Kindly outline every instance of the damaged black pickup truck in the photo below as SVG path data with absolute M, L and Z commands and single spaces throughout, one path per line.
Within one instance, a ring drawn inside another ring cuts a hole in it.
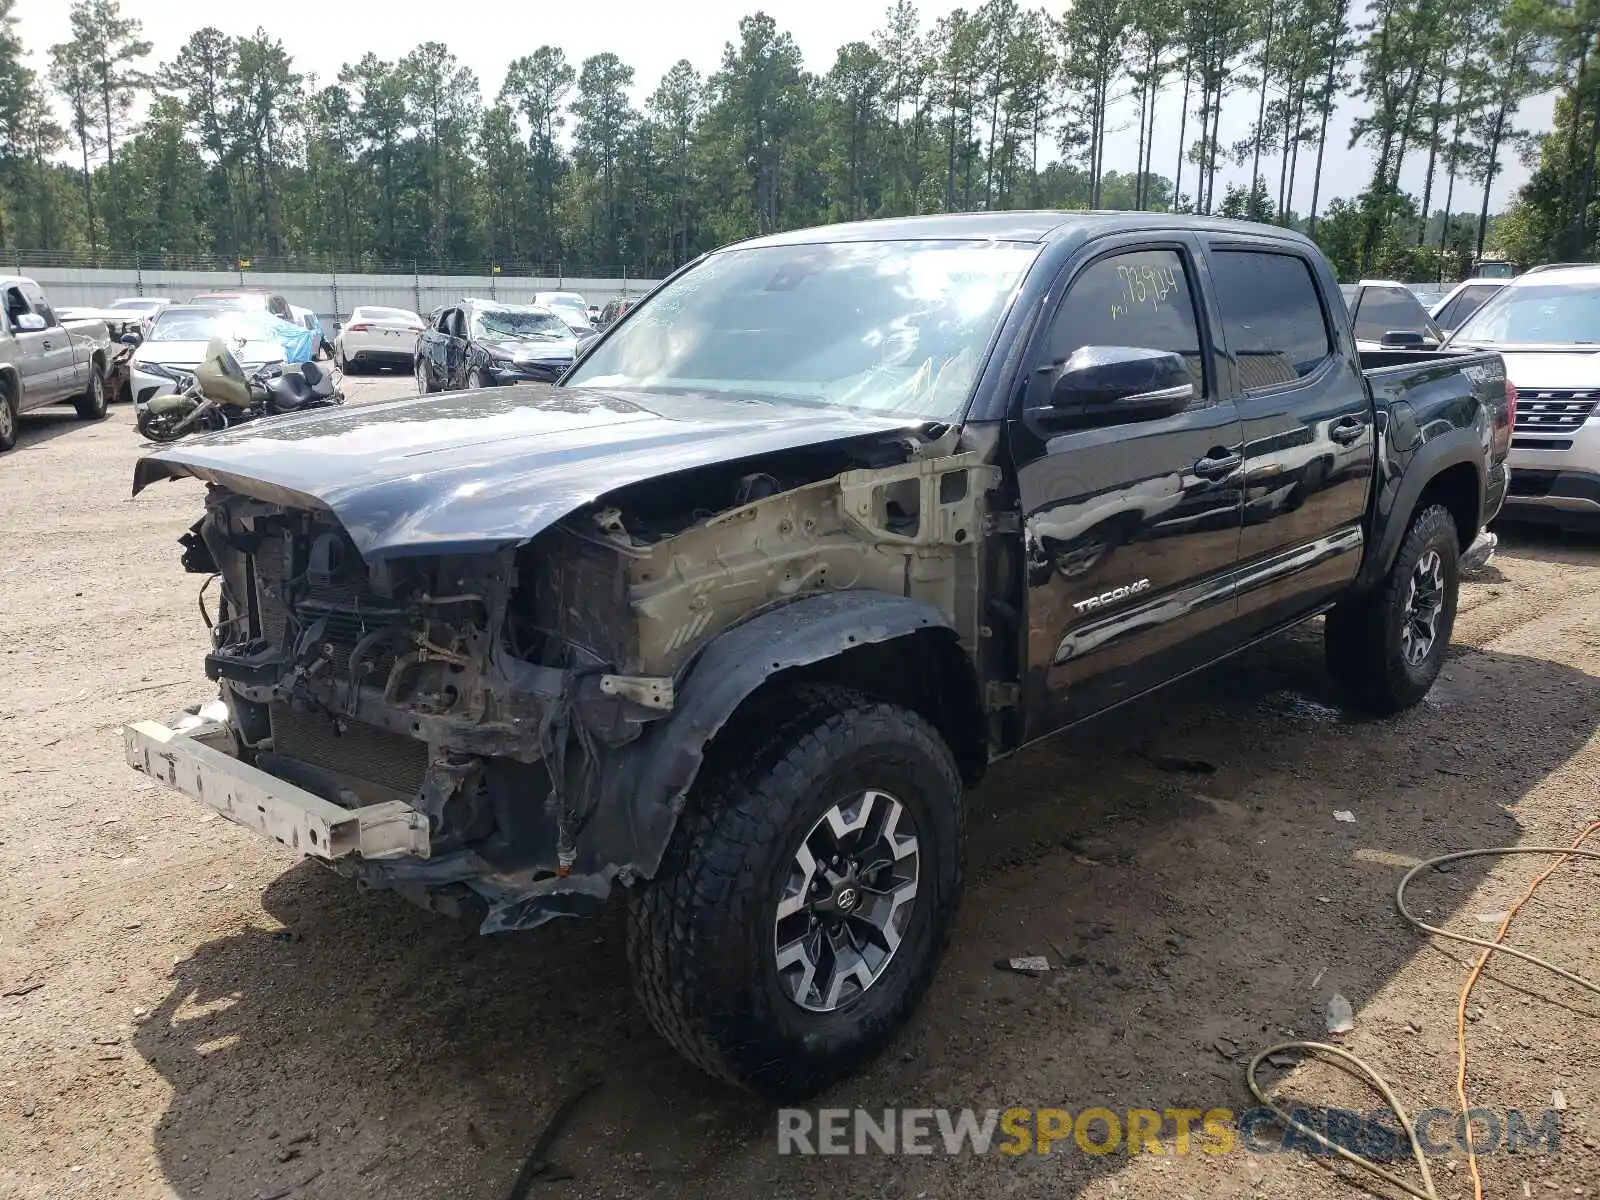
M 185 539 L 184 567 L 205 576 L 215 701 L 184 718 L 127 727 L 128 761 L 238 821 L 363 882 L 512 931 L 595 910 L 618 888 L 630 904 L 628 950 L 642 1004 L 660 1033 L 713 1074 L 767 1093 L 807 1094 L 880 1050 L 928 986 L 963 887 L 964 792 L 995 759 L 1323 612 L 1330 668 L 1354 703 L 1381 713 L 1416 703 L 1435 681 L 1453 625 L 1460 563 L 1505 495 L 1513 396 L 1498 355 L 1386 350 L 1359 357 L 1336 280 L 1311 242 L 1277 228 L 1148 214 L 993 213 L 863 223 L 766 237 L 705 256 L 676 274 L 592 343 L 560 385 L 459 392 L 277 419 L 190 440 L 140 460 L 134 485 L 187 476 L 210 484 L 204 516 Z

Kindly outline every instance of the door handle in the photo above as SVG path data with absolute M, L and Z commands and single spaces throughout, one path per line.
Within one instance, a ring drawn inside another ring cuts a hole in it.
M 1346 417 L 1334 423 L 1329 430 L 1329 435 L 1332 440 L 1342 445 L 1348 445 L 1359 439 L 1365 433 L 1366 423 L 1358 418 Z
M 44 340 L 42 343 L 42 348 L 47 350 L 53 348 L 53 343 L 49 340 Z
M 1214 480 L 1224 478 L 1239 468 L 1243 461 L 1242 454 L 1235 452 L 1221 451 L 1210 454 L 1196 461 L 1193 467 L 1194 474 L 1203 478 Z

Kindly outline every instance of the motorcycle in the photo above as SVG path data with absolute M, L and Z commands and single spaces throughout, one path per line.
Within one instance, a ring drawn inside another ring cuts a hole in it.
M 151 442 L 170 443 L 190 433 L 223 430 L 259 418 L 342 405 L 341 377 L 335 369 L 326 369 L 311 362 L 293 364 L 271 363 L 247 374 L 224 340 L 216 337 L 208 345 L 204 361 L 191 373 L 179 377 L 175 392 L 151 398 L 139 411 L 136 422 L 139 432 Z

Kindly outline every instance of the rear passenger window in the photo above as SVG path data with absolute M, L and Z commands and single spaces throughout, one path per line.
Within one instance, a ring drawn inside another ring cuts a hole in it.
M 1354 332 L 1357 340 L 1381 342 L 1385 334 L 1391 330 L 1412 331 L 1428 335 L 1429 319 L 1420 302 L 1408 289 L 1392 287 L 1368 287 L 1362 289 L 1354 319 Z
M 1212 273 L 1226 341 L 1237 362 L 1244 391 L 1281 387 L 1313 374 L 1332 354 L 1332 346 L 1320 298 L 1307 262 L 1292 254 L 1251 251 L 1218 251 L 1211 255 Z
M 1198 394 L 1205 395 L 1204 369 L 1195 306 L 1188 273 L 1181 255 L 1171 250 L 1147 250 L 1114 255 L 1092 263 L 1074 279 L 1051 325 L 1044 358 L 1046 363 L 1060 363 L 1085 346 L 1132 347 L 1174 352 L 1184 357 Z

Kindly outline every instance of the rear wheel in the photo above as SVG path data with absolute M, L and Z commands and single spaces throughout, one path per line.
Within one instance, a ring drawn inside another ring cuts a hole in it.
M 4 377 L 0 377 L 0 452 L 8 451 L 15 446 L 17 439 L 18 415 L 18 404 L 15 390 Z
M 482 372 L 478 367 L 474 367 L 468 370 L 466 378 L 466 386 L 468 390 L 477 389 L 482 389 L 485 385 L 485 380 Z
M 104 377 L 98 364 L 92 364 L 90 381 L 84 393 L 73 401 L 79 417 L 85 420 L 99 420 L 107 416 L 107 404 Z
M 415 357 L 414 368 L 414 378 L 418 394 L 429 394 L 435 390 L 431 381 L 425 357 L 419 354 Z
M 1383 584 L 1362 598 L 1341 602 L 1326 617 L 1325 648 L 1329 670 L 1353 706 L 1383 715 L 1417 704 L 1430 689 L 1441 670 L 1453 629 L 1459 590 L 1459 538 L 1453 517 L 1443 505 L 1432 505 L 1415 516 Z
M 711 777 L 695 789 L 656 878 L 631 892 L 628 948 L 637 994 L 654 1027 L 684 1055 L 713 1075 L 764 1094 L 788 1098 L 809 1095 L 865 1064 L 884 1047 L 926 991 L 950 931 L 962 887 L 965 829 L 961 781 L 950 751 L 934 729 L 912 712 L 841 689 L 805 688 L 777 698 L 786 713 L 740 741 L 737 760 L 706 767 Z

